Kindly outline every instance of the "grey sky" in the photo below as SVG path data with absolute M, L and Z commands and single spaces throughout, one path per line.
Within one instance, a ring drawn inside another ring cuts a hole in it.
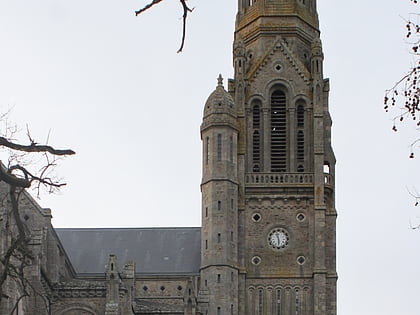
M 43 196 L 40 205 L 53 208 L 54 224 L 61 227 L 110 226 L 200 226 L 200 210 L 201 144 L 199 134 L 202 111 L 206 98 L 215 87 L 219 72 L 226 78 L 232 77 L 231 54 L 236 1 L 217 0 L 207 1 L 190 0 L 190 7 L 196 7 L 188 22 L 187 42 L 184 53 L 176 54 L 180 42 L 182 13 L 177 1 L 167 0 L 141 17 L 134 17 L 134 11 L 147 1 L 73 0 L 1 1 L 0 6 L 0 106 L 1 111 L 13 108 L 12 119 L 23 127 L 28 123 L 33 136 L 39 141 L 44 140 L 51 128 L 50 144 L 77 150 L 77 156 L 65 160 L 59 170 L 69 185 L 57 196 Z M 417 300 L 420 289 L 420 231 L 410 231 L 410 221 L 420 223 L 420 207 L 415 209 L 405 187 L 419 186 L 419 159 L 408 160 L 410 142 L 419 134 L 411 128 L 404 126 L 398 134 L 391 131 L 391 116 L 384 114 L 382 102 L 384 90 L 395 82 L 413 62 L 404 39 L 405 34 L 403 17 L 417 8 L 407 0 L 379 1 L 348 1 L 320 0 L 318 4 L 325 57 L 325 75 L 331 79 L 330 105 L 333 121 L 333 145 L 337 158 L 337 209 L 339 214 L 337 236 L 339 282 L 338 309 L 340 315 L 419 315 L 420 305 Z

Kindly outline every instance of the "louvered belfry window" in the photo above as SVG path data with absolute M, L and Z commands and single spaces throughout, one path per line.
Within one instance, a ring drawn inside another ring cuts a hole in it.
M 259 172 L 261 167 L 260 165 L 261 163 L 261 144 L 260 125 L 261 115 L 260 106 L 256 104 L 253 108 L 252 113 L 252 126 L 253 130 L 252 141 L 252 154 L 253 160 L 252 158 L 253 166 L 253 172 Z
M 304 105 L 300 103 L 297 107 L 297 125 L 296 123 L 297 131 L 296 148 L 297 166 L 297 170 L 298 172 L 302 172 L 304 171 L 305 149 L 305 136 L 304 132 L 305 122 L 305 112 Z
M 271 172 L 283 172 L 287 171 L 287 119 L 286 100 L 286 96 L 284 92 L 280 90 L 277 90 L 272 93 L 271 98 Z

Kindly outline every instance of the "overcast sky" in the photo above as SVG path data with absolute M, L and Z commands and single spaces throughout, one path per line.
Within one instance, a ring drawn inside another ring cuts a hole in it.
M 195 9 L 189 20 L 186 47 L 182 54 L 176 54 L 180 41 L 182 12 L 177 1 L 167 0 L 140 17 L 134 17 L 134 10 L 143 6 L 147 1 L 75 0 L 0 0 L 0 111 L 12 110 L 11 119 L 24 128 L 28 124 L 33 137 L 41 143 L 50 134 L 50 144 L 74 149 L 78 154 L 64 161 L 58 171 L 69 185 L 58 195 L 41 197 L 40 204 L 53 209 L 54 225 L 58 227 L 101 227 L 200 226 L 201 148 L 199 130 L 205 100 L 215 87 L 219 72 L 226 78 L 233 76 L 231 56 L 236 0 L 189 1 Z M 383 112 L 383 91 L 400 78 L 413 61 L 405 41 L 404 17 L 419 9 L 408 0 L 356 0 L 350 1 L 320 0 L 318 5 L 325 56 L 325 76 L 331 79 L 330 107 L 333 119 L 333 144 L 337 158 L 336 187 L 338 217 L 337 238 L 339 283 L 338 310 L 340 315 L 420 315 L 418 298 L 420 291 L 420 231 L 411 231 L 410 224 L 420 223 L 420 207 L 415 208 L 406 188 L 419 189 L 419 159 L 408 160 L 410 142 L 419 134 L 411 127 L 403 126 L 398 133 L 391 132 L 392 116 Z

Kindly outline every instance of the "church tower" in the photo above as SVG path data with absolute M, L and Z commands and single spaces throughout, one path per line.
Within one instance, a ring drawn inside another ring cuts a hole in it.
M 316 9 L 316 0 L 239 0 L 233 49 L 234 79 L 229 80 L 226 92 L 221 76 L 215 90 L 206 102 L 201 133 L 203 144 L 202 219 L 200 287 L 203 314 L 215 315 L 226 314 L 269 315 L 336 315 L 336 297 L 335 234 L 336 214 L 334 196 L 334 180 L 335 158 L 331 146 L 331 120 L 328 107 L 329 80 L 323 78 L 323 55 Z

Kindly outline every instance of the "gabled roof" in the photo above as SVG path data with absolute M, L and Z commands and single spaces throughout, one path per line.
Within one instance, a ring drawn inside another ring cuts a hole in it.
M 185 228 L 59 228 L 55 229 L 75 269 L 78 274 L 99 274 L 104 272 L 110 254 L 116 254 L 120 271 L 126 262 L 133 260 L 136 264 L 136 273 L 141 274 L 195 274 L 199 273 L 201 258 L 201 228 L 195 227 Z

